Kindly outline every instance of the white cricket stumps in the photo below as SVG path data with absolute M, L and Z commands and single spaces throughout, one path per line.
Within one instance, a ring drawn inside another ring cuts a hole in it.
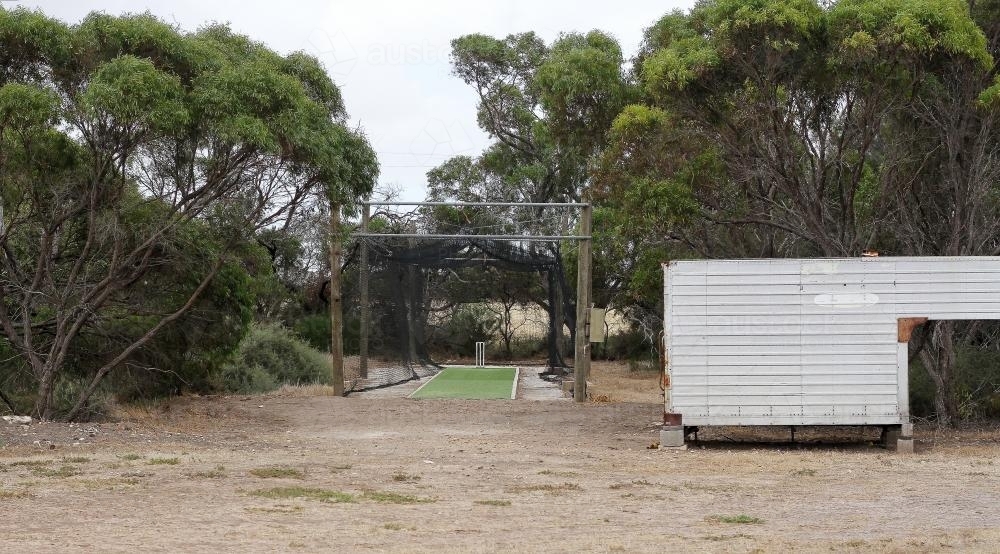
M 485 367 L 485 342 L 476 342 L 475 345 L 476 349 L 475 358 L 475 367 Z

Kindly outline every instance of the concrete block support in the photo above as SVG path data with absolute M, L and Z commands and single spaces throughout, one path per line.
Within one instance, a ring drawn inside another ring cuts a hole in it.
M 899 435 L 896 441 L 896 452 L 900 454 L 914 454 L 913 423 L 905 423 L 900 426 Z
M 684 427 L 681 425 L 665 425 L 661 428 L 660 435 L 660 446 L 674 448 L 685 446 L 684 435 Z

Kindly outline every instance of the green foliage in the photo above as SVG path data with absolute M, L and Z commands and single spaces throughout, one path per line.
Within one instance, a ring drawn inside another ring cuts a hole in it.
M 297 336 L 307 343 L 313 348 L 320 351 L 329 351 L 331 339 L 331 329 L 332 323 L 328 314 L 317 314 L 313 315 L 307 315 L 296 319 L 294 323 L 294 331 Z M 349 331 L 345 328 L 345 333 Z
M 291 331 L 275 325 L 259 324 L 253 326 L 236 351 L 232 359 L 223 370 L 224 381 L 223 386 L 230 392 L 257 392 L 272 384 L 295 384 L 329 383 L 331 370 L 328 356 L 314 349 L 296 337 Z M 260 373 L 270 376 L 271 383 Z
M 467 355 L 475 350 L 475 342 L 488 342 L 496 337 L 497 325 L 497 316 L 483 306 L 470 304 L 460 306 L 451 312 L 451 317 L 445 323 L 442 330 L 442 344 L 449 352 L 459 355 Z
M 110 118 L 118 125 L 125 128 L 149 128 L 167 131 L 181 128 L 187 121 L 188 113 L 183 103 L 183 91 L 178 77 L 157 70 L 151 61 L 130 56 L 122 56 L 101 65 L 92 77 L 80 99 L 81 106 L 95 119 Z
M 278 389 L 280 385 L 271 374 L 259 365 L 237 365 L 233 363 L 228 363 L 221 368 L 219 389 L 226 392 L 241 394 L 257 394 L 269 392 Z
M 848 65 L 867 62 L 888 66 L 922 58 L 927 59 L 943 58 L 949 63 L 966 59 L 986 69 L 992 68 L 993 60 L 987 49 L 986 37 L 970 16 L 969 3 L 959 0 L 840 0 L 829 11 L 829 24 L 833 45 L 839 49 L 843 63 Z
M 16 83 L 10 83 L 0 87 L 0 128 L 10 128 L 18 132 L 27 132 L 31 129 L 52 123 L 56 115 L 59 101 L 56 95 L 51 92 L 35 85 Z
M 258 301 L 269 309 L 282 305 L 280 287 L 302 286 L 307 278 L 294 274 L 302 249 L 295 236 L 272 241 L 277 230 L 300 230 L 322 201 L 349 208 L 371 192 L 378 175 L 377 157 L 361 131 L 346 128 L 347 116 L 339 90 L 315 58 L 300 52 L 284 56 L 217 23 L 188 33 L 147 13 L 116 16 L 94 12 L 72 27 L 33 11 L 0 9 L 0 189 L 6 232 L 0 236 L 0 296 L 5 303 L 2 317 L 29 321 L 40 333 L 6 330 L 8 344 L 31 365 L 36 415 L 47 418 L 62 410 L 61 387 L 78 394 L 76 406 L 83 410 L 108 374 L 118 395 L 130 398 L 188 390 L 210 390 L 246 329 Z M 229 377 L 243 388 L 268 386 L 262 375 L 251 369 Z M 315 360 L 301 373 L 277 373 L 278 381 L 316 380 Z M 257 244 L 280 244 L 271 259 Z
M 993 349 L 988 349 L 966 346 L 958 349 L 957 372 L 953 385 L 958 400 L 959 418 L 970 420 L 1000 419 L 1000 374 L 997 370 L 1000 365 L 1000 353 Z M 937 415 L 934 402 L 936 390 L 933 382 L 919 358 L 911 360 L 909 369 L 910 410 L 915 417 L 930 418 Z

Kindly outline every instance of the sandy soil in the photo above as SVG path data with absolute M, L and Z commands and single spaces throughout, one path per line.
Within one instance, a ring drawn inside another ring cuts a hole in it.
M 706 435 L 704 444 L 682 451 L 653 450 L 662 406 L 653 402 L 612 402 L 411 400 L 392 396 L 335 398 L 298 392 L 259 397 L 178 399 L 153 410 L 130 410 L 118 423 L 0 425 L 0 550 L 14 552 L 114 551 L 650 551 L 993 551 L 1000 549 L 1000 429 L 944 433 L 919 428 L 917 455 L 900 456 L 870 445 L 871 433 L 852 430 L 805 444 L 733 442 L 725 429 Z

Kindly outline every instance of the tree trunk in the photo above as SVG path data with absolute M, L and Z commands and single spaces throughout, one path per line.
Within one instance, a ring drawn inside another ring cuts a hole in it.
M 921 361 L 935 385 L 935 394 L 934 403 L 938 424 L 942 426 L 952 426 L 957 422 L 959 417 L 954 388 L 955 372 L 957 356 L 954 343 L 955 331 L 955 323 L 950 321 L 936 322 L 927 329 L 930 334 L 927 344 L 920 354 Z
M 46 364 L 42 371 L 35 403 L 33 415 L 39 419 L 45 421 L 52 420 L 54 413 L 53 397 L 54 393 L 54 383 L 57 371 Z

